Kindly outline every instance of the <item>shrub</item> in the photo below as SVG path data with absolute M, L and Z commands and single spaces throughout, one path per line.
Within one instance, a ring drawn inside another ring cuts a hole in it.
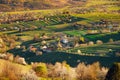
M 115 41 L 111 38 L 112 39 L 109 39 L 110 44 L 111 43 Z
M 34 66 L 33 70 L 35 71 L 38 76 L 43 77 L 47 77 L 47 72 L 48 74 L 46 64 L 42 63 L 41 63 L 36 66 Z
M 98 40 L 97 39 L 96 44 L 100 45 L 98 44 L 102 44 L 104 43 L 100 40 Z
M 3 68 L 2 69 L 1 76 L 6 80 L 8 78 L 10 80 L 19 80 L 20 78 L 21 72 L 21 68 L 20 67 L 15 65 L 15 64 L 8 62 L 4 62 Z
M 22 76 L 21 80 L 38 80 L 38 78 L 33 70 L 30 70 L 29 72 L 23 75 Z
M 77 77 L 78 80 L 104 80 L 105 76 L 107 72 L 107 69 L 104 69 L 104 70 L 100 68 L 100 66 L 98 62 L 96 63 L 91 64 L 93 65 L 85 65 L 84 63 L 80 63 L 77 67 L 76 69 Z M 103 73 L 104 73 L 104 74 L 103 75 Z M 101 76 L 101 74 L 102 74 L 102 75 Z

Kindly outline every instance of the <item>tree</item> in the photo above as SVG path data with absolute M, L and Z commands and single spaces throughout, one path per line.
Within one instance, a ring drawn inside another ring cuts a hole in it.
M 39 64 L 39 65 L 34 68 L 34 70 L 38 76 L 42 77 L 46 77 L 48 72 L 47 73 L 47 69 L 46 64 L 42 63 Z
M 110 43 L 114 42 L 114 41 L 111 37 L 109 40 Z
M 113 65 L 109 70 L 106 76 L 105 80 L 120 80 L 120 63 L 114 63 Z

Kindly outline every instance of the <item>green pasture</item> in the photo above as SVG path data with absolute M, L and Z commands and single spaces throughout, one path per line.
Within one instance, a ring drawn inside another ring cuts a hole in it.
M 101 19 L 105 19 L 113 21 L 115 20 L 116 21 L 120 21 L 120 17 L 119 19 L 120 15 L 118 14 L 112 14 L 108 13 L 110 14 L 106 13 L 94 12 L 93 13 L 79 14 L 72 14 L 73 16 L 80 17 L 87 19 L 94 22 L 95 21 L 97 21 Z
M 81 50 L 82 53 L 87 54 L 94 54 L 98 55 L 96 54 L 100 55 L 97 53 L 102 53 L 100 54 L 104 53 L 104 54 L 108 53 L 110 49 L 113 51 L 120 50 L 120 46 L 118 45 L 120 45 L 120 41 L 115 42 L 117 43 L 107 43 L 100 45 L 94 44 L 96 45 L 84 47 L 79 47 L 67 50 L 68 51 L 75 54 L 76 53 L 77 55 L 77 50 Z
M 120 37 L 117 36 L 120 36 L 120 33 L 118 32 L 111 32 L 113 33 L 109 33 L 99 34 L 95 34 L 85 35 L 84 37 L 91 41 L 92 41 L 96 42 L 98 40 L 102 40 L 104 42 L 109 42 L 109 39 L 113 39 L 113 41 L 115 41 L 120 40 Z
M 83 31 L 79 30 L 73 30 L 69 31 L 64 31 L 65 34 L 72 36 L 85 36 L 86 35 L 86 31 L 84 29 Z

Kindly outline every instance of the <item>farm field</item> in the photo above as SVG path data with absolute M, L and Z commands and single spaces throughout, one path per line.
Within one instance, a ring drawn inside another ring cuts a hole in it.
M 18 45 L 20 45 L 21 44 L 26 46 L 30 45 L 34 45 L 38 46 L 42 44 L 40 43 L 26 43 L 32 40 L 34 35 L 39 35 L 43 33 L 49 34 L 50 35 L 61 32 L 62 33 L 72 36 L 82 36 L 89 40 L 90 41 L 96 42 L 98 40 L 102 40 L 102 41 L 106 43 L 106 44 L 100 45 L 96 45 L 88 47 L 73 48 L 73 49 L 68 50 L 64 51 L 67 52 L 76 53 L 79 48 L 83 53 L 88 54 L 95 54 L 100 52 L 107 53 L 109 52 L 109 49 L 118 50 L 119 50 L 119 46 L 118 45 L 114 45 L 108 44 L 105 42 L 108 42 L 111 38 L 115 41 L 120 40 L 118 36 L 119 36 L 119 33 L 117 32 L 108 33 L 98 34 L 87 34 L 87 30 L 76 30 L 73 26 L 74 23 L 82 24 L 87 25 L 92 25 L 90 24 L 92 21 L 95 22 L 101 19 L 106 19 L 111 21 L 115 21 L 118 22 L 119 20 L 119 14 L 116 14 L 116 12 L 113 16 L 113 14 L 99 13 L 93 12 L 95 13 L 78 14 L 70 14 L 70 16 L 64 15 L 57 16 L 57 15 L 50 17 L 52 16 L 45 17 L 49 19 L 45 20 L 37 21 L 23 22 L 15 23 L 15 22 L 12 24 L 1 24 L 0 26 L 4 28 L 8 28 L 13 26 L 21 28 L 20 27 L 22 26 L 23 27 L 29 28 L 34 27 L 34 26 L 38 28 L 36 30 L 28 31 L 19 32 L 18 30 L 6 31 L 4 31 L 0 32 L 2 34 L 15 35 L 20 37 L 24 42 L 25 43 L 19 42 Z M 43 12 L 43 15 L 45 11 L 45 15 L 49 13 L 49 11 L 52 15 L 54 13 L 50 12 L 54 10 L 48 10 L 50 11 L 45 10 L 35 11 L 36 12 Z M 25 13 L 23 12 L 19 12 L 13 13 L 15 12 L 11 12 L 6 14 L 14 14 Z M 33 11 L 28 11 L 28 13 L 31 12 L 35 12 Z M 67 19 L 70 18 L 70 21 Z M 65 21 L 60 21 L 63 20 Z M 62 12 L 62 9 L 61 10 Z M 59 20 L 60 19 L 62 20 Z
M 101 55 L 99 56 L 112 55 L 109 53 L 111 49 L 113 52 L 117 50 L 119 50 L 120 46 L 119 45 L 120 41 L 116 41 L 115 43 L 108 43 L 100 45 L 90 46 L 86 47 L 76 48 L 68 50 L 69 52 L 73 53 L 77 53 L 77 50 L 81 50 L 82 53 L 86 54 L 96 54 L 96 56 L 97 56 Z M 106 54 L 105 55 L 105 53 L 106 53 Z M 108 53 L 108 54 L 107 55 L 107 53 Z M 95 55 L 93 55 L 93 56 L 94 56 Z
M 13 78 L 20 78 L 20 80 L 78 80 L 105 80 L 108 70 L 112 67 L 116 67 L 111 65 L 115 64 L 120 63 L 120 1 L 118 0 L 80 0 L 66 0 L 68 1 L 63 0 L 59 1 L 60 0 L 45 0 L 41 1 L 37 0 L 36 1 L 32 0 L 21 0 L 17 2 L 13 0 L 0 0 L 0 39 L 0 69 L 1 67 L 0 73 L 0 80 L 14 80 Z M 23 70 L 19 75 L 13 71 L 12 77 L 8 74 L 10 68 L 14 70 L 11 66 L 17 70 L 16 66 Z M 4 70 L 4 65 L 7 71 L 5 75 L 1 70 Z M 62 5 L 55 5 L 59 3 Z M 71 75 L 72 72 L 75 75 Z M 9 6 L 8 10 L 6 8 Z M 95 68 L 98 70 L 93 70 Z

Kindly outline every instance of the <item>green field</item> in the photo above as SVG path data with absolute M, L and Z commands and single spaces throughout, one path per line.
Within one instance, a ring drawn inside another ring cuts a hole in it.
M 100 52 L 102 57 L 103 56 L 105 55 L 106 56 L 108 52 L 109 53 L 110 48 L 112 51 L 120 50 L 120 46 L 118 45 L 120 45 L 120 41 L 119 41 L 115 43 L 108 43 L 100 45 L 96 45 L 98 44 L 91 46 L 85 47 L 81 47 L 70 49 L 66 52 L 69 52 L 75 54 L 76 53 L 77 55 L 77 50 L 82 50 L 80 51 L 84 54 L 94 54 L 99 55 Z M 108 54 L 108 55 L 109 55 L 110 54 Z
M 83 36 L 91 41 L 97 42 L 95 41 L 100 40 L 102 40 L 104 42 L 109 42 L 109 39 L 113 39 L 115 41 L 120 40 L 120 38 L 117 36 L 120 36 L 120 33 L 118 32 L 112 32 L 114 33 L 109 33 L 99 34 L 87 35 Z

